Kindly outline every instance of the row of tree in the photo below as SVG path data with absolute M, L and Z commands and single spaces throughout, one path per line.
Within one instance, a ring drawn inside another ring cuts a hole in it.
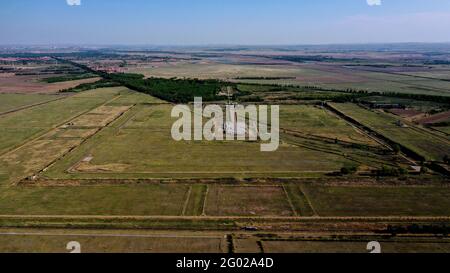
M 223 99 L 225 98 L 219 95 L 220 91 L 230 84 L 217 80 L 182 79 L 174 78 L 169 79 L 161 78 L 154 78 L 144 79 L 144 75 L 134 74 L 122 74 L 111 74 L 105 75 L 106 78 L 123 85 L 129 88 L 140 92 L 145 93 L 164 100 L 176 103 L 184 103 L 193 102 L 195 97 L 201 97 L 205 101 L 210 101 Z

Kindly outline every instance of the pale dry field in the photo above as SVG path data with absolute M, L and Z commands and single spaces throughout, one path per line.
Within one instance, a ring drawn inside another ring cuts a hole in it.
M 63 82 L 53 83 L 47 83 L 40 81 L 43 77 L 35 76 L 26 76 L 4 75 L 0 74 L 0 93 L 27 93 L 25 94 L 34 93 L 55 93 L 61 90 L 70 88 L 75 87 L 81 84 L 86 83 L 91 83 L 99 80 L 99 78 L 92 78 L 80 80 Z

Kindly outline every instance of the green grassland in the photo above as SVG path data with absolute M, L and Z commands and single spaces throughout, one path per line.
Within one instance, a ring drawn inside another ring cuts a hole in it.
M 169 184 L 145 184 L 115 185 L 98 183 L 92 186 L 71 186 L 71 180 L 90 179 L 177 178 L 207 177 L 211 178 L 286 177 L 317 177 L 353 162 L 352 157 L 367 161 L 378 161 L 378 165 L 387 164 L 389 157 L 376 157 L 368 151 L 360 151 L 335 144 L 288 135 L 282 135 L 283 142 L 278 152 L 266 154 L 259 151 L 259 143 L 243 142 L 174 142 L 170 135 L 170 129 L 173 121 L 170 116 L 171 105 L 157 105 L 162 101 L 122 88 L 111 88 L 83 92 L 59 101 L 19 111 L 0 118 L 0 126 L 19 126 L 28 132 L 30 128 L 38 128 L 41 135 L 30 141 L 17 141 L 6 148 L 20 147 L 1 156 L 0 173 L 0 215 L 142 215 L 199 216 L 205 213 L 210 216 L 286 216 L 371 215 L 449 215 L 448 193 L 447 188 L 431 188 L 427 190 L 421 188 L 405 187 L 400 191 L 395 188 L 341 188 L 332 193 L 306 185 L 275 185 L 264 187 L 258 185 L 229 187 L 217 185 L 175 183 Z M 359 141 L 366 141 L 354 129 L 324 110 L 310 106 L 290 106 L 282 111 L 286 126 L 301 131 L 329 134 L 351 136 Z M 12 186 L 11 183 L 37 172 L 58 158 L 56 162 L 38 175 L 44 178 L 57 179 L 67 179 L 67 187 L 21 186 Z M 96 115 L 97 124 L 92 124 L 85 117 Z M 77 120 L 75 127 L 59 126 Z M 336 127 L 335 133 L 329 130 L 328 126 Z M 420 198 L 426 205 L 416 202 Z M 339 204 L 329 203 L 336 199 Z M 82 161 L 89 156 L 90 161 Z
M 286 105 L 281 107 L 280 118 L 280 127 L 286 129 L 293 130 L 304 134 L 328 138 L 333 139 L 337 139 L 343 141 L 362 144 L 377 146 L 376 142 L 365 135 L 358 131 L 343 120 L 334 115 L 326 109 L 317 106 L 299 105 Z
M 86 79 L 93 78 L 97 77 L 97 75 L 89 73 L 85 73 L 83 74 L 72 74 L 61 76 L 60 76 L 45 78 L 41 81 L 43 81 L 47 83 L 53 83 L 70 81 Z
M 46 94 L 0 94 L 0 114 L 27 106 L 41 103 L 53 100 L 60 98 L 60 95 Z
M 287 143 L 282 143 L 278 151 L 271 153 L 260 153 L 260 143 L 240 141 L 226 141 L 210 142 L 206 141 L 192 142 L 177 142 L 172 139 L 170 131 L 174 119 L 170 118 L 171 107 L 163 104 L 158 106 L 136 106 L 110 126 L 106 128 L 57 163 L 44 174 L 48 177 L 57 179 L 61 178 L 147 178 L 182 177 L 186 178 L 207 177 L 242 177 L 293 176 L 318 174 L 336 171 L 346 164 L 351 163 L 344 156 L 291 145 Z M 86 156 L 94 157 L 88 164 L 82 164 L 72 168 Z M 206 155 L 208 160 L 203 160 Z M 71 168 L 72 172 L 66 172 Z
M 28 139 L 39 134 L 45 133 L 56 126 L 68 121 L 73 118 L 102 104 L 119 94 L 120 89 L 103 89 L 101 90 L 92 91 L 88 94 L 79 94 L 62 100 L 54 101 L 41 105 L 5 115 L 0 116 L 0 126 L 3 132 L 0 136 L 0 154 L 4 153 L 9 150 L 19 145 Z M 4 101 L 0 101 L 0 105 L 4 105 Z
M 448 135 L 446 136 L 450 135 L 450 126 L 444 126 L 442 127 L 434 127 L 434 129 L 435 129 L 446 134 Z
M 208 215 L 233 216 L 292 216 L 293 212 L 287 200 L 282 187 L 264 186 L 254 187 L 246 186 L 242 187 L 236 186 L 210 186 L 207 198 L 206 213 Z
M 146 104 L 160 104 L 158 103 L 167 104 L 169 103 L 167 102 L 146 94 L 136 92 L 128 89 L 124 89 L 120 94 L 121 96 L 115 100 L 107 104 L 109 106 L 113 106 L 117 105 L 121 106 L 123 105 Z
M 17 215 L 130 215 L 181 215 L 188 186 L 184 185 L 137 185 L 125 186 L 63 187 L 13 187 L 6 189 L 2 189 L 0 193 L 0 214 Z
M 364 97 L 359 99 L 358 101 L 363 102 L 384 103 L 389 104 L 397 104 L 404 105 L 405 107 L 414 109 L 424 113 L 429 112 L 435 109 L 446 109 L 450 106 L 448 104 L 436 102 L 426 101 L 422 101 L 410 99 L 402 98 L 389 97 L 379 96 L 370 96 Z
M 354 119 L 375 131 L 383 135 L 389 139 L 406 147 L 429 160 L 441 161 L 444 156 L 450 154 L 450 145 L 449 141 L 435 135 L 425 130 L 417 128 L 411 125 L 405 128 L 398 126 L 398 118 L 388 114 L 376 111 L 371 111 L 363 108 L 355 104 L 348 103 L 344 104 L 332 104 L 337 110 Z
M 409 215 L 426 216 L 444 216 L 450 214 L 450 188 L 446 187 L 363 187 L 317 186 L 310 184 L 302 185 L 302 190 L 316 212 L 321 216 L 405 216 Z
M 186 200 L 190 185 L 183 184 L 161 185 L 134 185 L 105 185 L 70 187 L 16 187 L 2 188 L 0 195 L 0 211 L 2 215 L 84 215 L 181 216 L 185 210 L 185 216 L 200 215 L 205 197 L 206 201 L 205 213 L 209 216 L 295 216 L 282 188 L 274 186 L 235 186 L 209 185 L 208 194 L 200 193 L 198 197 L 191 195 L 187 209 L 185 209 Z M 419 187 L 404 186 L 400 187 L 371 187 L 323 186 L 311 184 L 301 184 L 302 191 L 292 191 L 288 193 L 295 208 L 299 208 L 299 216 L 314 216 L 312 209 L 320 216 L 450 216 L 450 190 L 439 186 Z
M 327 91 L 321 91 L 300 87 L 279 87 L 268 85 L 249 85 L 239 84 L 238 87 L 240 92 L 237 99 L 242 102 L 257 102 L 259 103 L 263 101 L 269 104 L 288 104 L 294 101 L 298 102 L 311 104 L 322 101 L 344 101 L 342 100 L 348 101 L 348 98 L 352 97 L 356 98 L 358 94 L 354 94 L 341 92 Z
M 54 101 L 41 105 L 5 115 L 0 117 L 0 127 L 5 131 L 0 136 L 0 154 L 0 164 L 1 168 L 8 170 L 7 175 L 12 183 L 31 175 L 42 169 L 69 150 L 82 142 L 83 137 L 76 137 L 77 131 L 74 131 L 75 137 L 54 137 L 60 135 L 71 136 L 72 133 L 63 130 L 63 124 L 72 120 L 77 120 L 82 116 L 100 105 L 119 97 L 124 88 L 114 88 L 97 90 L 65 98 L 65 99 Z
M 363 175 L 382 166 L 407 167 L 405 161 L 327 109 L 312 105 L 282 105 L 280 115 L 282 132 L 280 149 L 272 153 L 260 153 L 260 142 L 234 141 L 208 141 L 177 142 L 172 139 L 170 130 L 174 120 L 169 116 L 173 105 L 160 99 L 122 87 L 111 87 L 69 94 L 60 100 L 49 102 L 59 95 L 0 95 L 0 113 L 42 102 L 46 103 L 0 116 L 0 232 L 7 232 L 6 227 L 58 227 L 60 235 L 0 235 L 0 252 L 66 252 L 65 243 L 73 240 L 81 242 L 84 252 L 225 252 L 234 246 L 236 252 L 366 252 L 366 241 L 334 238 L 329 240 L 299 239 L 289 232 L 311 230 L 349 232 L 354 228 L 384 228 L 390 223 L 408 223 L 403 220 L 370 221 L 338 218 L 328 221 L 320 217 L 382 217 L 423 216 L 438 217 L 450 215 L 450 187 L 440 185 L 444 178 L 434 177 L 437 182 L 426 186 L 388 186 L 368 178 L 358 185 L 351 184 L 357 175 Z M 431 79 L 391 76 L 385 73 L 359 72 L 345 80 L 345 72 L 333 72 L 299 66 L 220 65 L 204 64 L 162 64 L 163 67 L 144 69 L 147 76 L 216 78 L 245 82 L 296 84 L 346 88 L 447 95 L 448 83 Z M 354 104 L 332 104 L 336 108 L 376 131 L 432 160 L 441 160 L 443 155 L 450 154 L 450 145 L 444 134 L 436 134 L 417 127 L 402 128 L 396 125 L 398 119 L 390 114 L 367 110 Z M 289 100 L 293 94 L 300 100 L 322 100 L 341 96 L 340 92 L 305 90 L 299 87 L 259 86 L 242 84 L 237 87 L 242 91 L 262 96 L 267 101 Z M 386 240 L 382 242 L 383 252 L 450 252 L 450 244 L 445 240 Z M 254 225 L 268 232 L 283 231 L 285 238 L 277 234 L 263 235 L 249 232 L 238 239 L 233 233 L 230 245 L 222 234 L 207 235 L 206 230 L 240 231 Z M 348 166 L 357 167 L 358 171 L 352 178 L 328 176 Z M 68 234 L 64 228 L 91 228 L 90 235 L 76 236 Z M 134 229 L 129 236 L 113 236 L 113 228 Z M 237 77 L 298 77 L 294 79 L 244 80 Z M 169 235 L 151 234 L 150 229 L 166 230 Z M 432 109 L 439 104 L 424 103 L 422 109 Z M 420 102 L 408 101 L 419 108 Z M 439 220 L 417 220 L 427 223 Z M 91 233 L 107 233 L 98 237 Z M 365 184 L 366 180 L 375 184 Z

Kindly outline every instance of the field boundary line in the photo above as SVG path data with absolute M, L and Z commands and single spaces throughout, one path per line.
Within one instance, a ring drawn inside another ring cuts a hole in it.
M 206 185 L 206 190 L 204 196 L 205 196 L 203 202 L 202 210 L 202 214 L 200 215 L 205 216 L 206 216 L 206 210 L 207 200 L 209 193 L 209 185 Z
M 319 216 L 319 215 L 316 210 L 313 206 L 312 203 L 309 198 L 306 194 L 304 190 L 303 189 L 303 185 L 299 184 L 301 185 L 298 185 L 299 189 L 303 194 L 304 195 L 307 202 L 314 214 L 314 216 Z
M 128 108 L 128 109 L 121 113 L 112 120 L 110 121 L 106 124 L 104 126 L 95 128 L 96 131 L 92 134 L 84 138 L 80 144 L 74 147 L 68 152 L 57 159 L 52 163 L 38 173 L 42 173 L 44 169 L 47 169 L 54 165 L 57 162 L 62 159 L 68 154 L 85 143 L 90 139 L 99 133 L 104 129 L 108 127 L 123 116 L 134 108 L 134 105 Z M 69 167 L 66 171 L 69 173 L 72 173 L 72 170 L 77 168 L 82 162 L 84 158 L 82 158 L 74 164 Z
M 188 190 L 186 194 L 187 195 L 183 206 L 182 213 L 182 214 L 180 215 L 185 216 L 186 212 L 190 199 L 192 192 L 192 185 L 190 185 Z
M 293 211 L 294 216 L 299 216 L 299 211 L 298 213 L 294 206 L 290 197 L 286 189 L 285 184 L 282 184 L 283 192 L 284 190 L 285 195 L 290 207 L 291 207 L 292 213 Z
M 15 152 L 20 149 L 22 148 L 29 143 L 35 141 L 49 133 L 56 130 L 60 127 L 69 122 L 85 114 L 86 114 L 99 107 L 106 105 L 109 101 L 103 104 L 97 105 L 71 117 L 62 122 L 52 126 L 43 132 L 41 133 L 37 133 L 29 138 L 24 141 L 26 142 L 24 142 L 18 146 L 2 154 L 0 154 L 0 158 L 11 153 Z M 113 100 L 117 99 L 117 97 L 115 97 L 111 100 Z M 69 98 L 71 97 L 66 97 Z
M 112 220 L 202 220 L 206 221 L 211 220 L 243 220 L 256 221 L 260 220 L 273 221 L 281 220 L 304 221 L 373 221 L 377 222 L 404 221 L 443 221 L 450 222 L 450 216 L 322 216 L 300 216 L 296 217 L 292 216 L 178 216 L 156 215 L 152 216 L 144 215 L 0 215 L 0 220 L 10 219 L 25 220 L 29 219 L 32 220 Z
M 382 133 L 361 122 L 330 104 L 329 102 L 324 105 L 331 111 L 343 119 L 364 131 L 373 139 L 378 139 L 384 146 L 388 147 L 389 150 L 393 151 L 393 145 L 399 145 L 403 149 L 413 154 L 413 156 L 406 154 L 403 150 L 400 154 L 405 160 L 409 161 L 412 165 L 417 165 L 416 161 L 419 161 L 413 157 L 423 157 L 422 155 L 415 152 L 403 145 L 386 136 Z M 354 105 L 366 109 L 357 104 Z M 371 109 L 367 111 L 373 112 Z
M 90 139 L 106 128 L 115 121 L 132 109 L 132 106 L 125 111 L 119 114 L 119 115 L 109 122 L 102 127 L 98 127 L 94 133 L 82 139 L 82 141 L 77 145 L 68 150 L 67 152 L 53 161 L 44 168 L 36 173 L 41 174 L 45 170 L 51 167 L 57 162 L 65 157 L 77 148 L 84 144 L 85 143 Z M 84 159 L 81 159 L 81 160 L 72 166 L 71 168 L 79 164 Z M 98 107 L 101 107 L 105 105 L 102 105 Z M 118 96 L 120 97 L 121 95 Z
M 372 135 L 361 128 L 360 128 L 351 122 L 343 118 L 335 112 L 328 110 L 330 113 L 339 119 L 343 121 L 353 128 L 355 131 L 371 139 L 382 146 L 388 149 L 388 150 L 392 150 L 392 149 L 388 144 Z
M 0 116 L 6 115 L 24 110 L 35 107 L 39 106 L 64 99 L 69 98 L 75 95 L 76 94 L 72 94 L 70 95 L 58 95 L 61 96 L 61 97 L 54 99 L 49 100 L 38 103 L 22 106 L 21 107 L 10 110 L 3 112 L 0 113 Z
M 416 125 L 415 123 L 408 120 L 403 119 L 396 115 L 387 111 L 383 110 L 380 111 L 387 116 L 391 117 L 396 120 L 402 121 L 404 123 L 409 126 L 410 129 L 422 134 L 435 138 L 435 139 L 446 143 L 446 144 L 450 144 L 450 142 L 448 138 L 441 135 L 437 134 L 431 130 L 422 126 Z
M 39 186 L 43 187 L 50 186 L 88 186 L 92 187 L 101 186 L 111 186 L 137 184 L 163 184 L 172 185 L 177 184 L 190 185 L 194 184 L 213 185 L 219 185 L 223 187 L 278 187 L 282 183 L 314 183 L 321 186 L 355 187 L 386 188 L 400 188 L 404 187 L 409 188 L 450 188 L 450 183 L 442 182 L 438 184 L 434 184 L 433 180 L 429 180 L 413 178 L 406 183 L 397 179 L 387 181 L 387 183 L 379 184 L 375 177 L 363 176 L 356 176 L 343 179 L 296 177 L 281 177 L 277 178 L 269 177 L 255 177 L 247 180 L 243 180 L 236 178 L 203 178 L 199 177 L 195 178 L 106 178 L 77 178 L 63 179 L 65 178 L 51 179 L 42 177 L 37 180 L 28 182 L 27 186 Z
M 82 139 L 82 140 L 79 144 L 74 146 L 70 148 L 61 155 L 47 164 L 42 168 L 39 170 L 35 172 L 32 173 L 36 174 L 40 174 L 44 172 L 44 171 L 52 166 L 61 159 L 78 147 L 83 144 L 89 139 L 91 138 L 102 130 L 107 127 L 113 122 L 123 115 L 125 113 L 131 109 L 132 108 L 130 108 L 123 112 L 111 121 L 107 123 L 104 127 L 100 127 L 91 135 L 87 136 L 87 137 Z M 98 105 L 95 107 L 61 124 L 54 128 L 53 128 L 45 134 L 44 133 L 41 137 L 45 135 L 57 130 L 64 124 L 98 108 L 104 106 L 112 101 L 116 100 L 117 99 L 123 95 L 121 95 L 120 94 L 102 104 Z M 13 187 L 14 186 L 21 184 L 24 178 L 17 180 L 12 183 Z M 22 147 L 29 143 L 31 143 L 37 141 L 40 137 L 35 139 L 22 145 Z
M 139 114 L 142 109 L 137 109 L 135 114 L 134 112 L 130 117 L 129 117 L 122 122 L 124 123 L 118 124 L 120 126 L 117 126 L 117 134 L 119 133 L 128 122 L 138 114 Z M 136 103 L 132 105 L 129 110 L 136 109 L 138 104 L 137 105 Z M 127 129 L 126 127 L 125 129 Z

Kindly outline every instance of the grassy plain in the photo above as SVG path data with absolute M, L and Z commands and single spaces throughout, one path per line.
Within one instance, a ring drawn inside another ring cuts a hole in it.
M 56 163 L 45 175 L 52 178 L 148 178 L 181 177 L 187 178 L 206 177 L 221 178 L 231 177 L 288 176 L 317 175 L 338 170 L 349 162 L 343 155 L 329 154 L 320 151 L 293 146 L 287 143 L 282 143 L 278 151 L 270 153 L 260 153 L 260 143 L 237 141 L 221 141 L 211 142 L 205 141 L 189 142 L 183 141 L 177 142 L 172 139 L 170 129 L 175 119 L 170 118 L 171 107 L 163 105 L 157 106 L 136 106 L 104 130 L 79 147 L 62 160 Z M 91 161 L 78 164 L 82 159 L 89 156 L 93 157 Z M 206 154 L 209 160 L 203 160 Z M 65 172 L 71 168 L 70 174 Z
M 85 93 L 65 98 L 66 99 L 51 102 L 16 112 L 0 116 L 0 127 L 4 133 L 0 135 L 0 155 L 22 143 L 32 137 L 50 130 L 94 108 L 118 95 L 122 89 L 115 89 L 111 89 L 91 90 L 89 94 Z M 1 107 L 7 107 L 8 100 L 0 102 Z
M 331 139 L 337 139 L 341 141 L 375 146 L 379 146 L 375 141 L 360 132 L 343 120 L 334 115 L 326 109 L 317 106 L 301 105 L 284 105 L 281 107 L 280 118 L 280 127 L 309 135 L 323 137 Z
M 371 111 L 363 108 L 355 104 L 349 103 L 343 104 L 331 104 L 338 110 L 391 140 L 408 148 L 423 156 L 428 160 L 432 160 L 441 161 L 445 155 L 450 155 L 450 142 L 427 131 L 411 125 L 404 127 L 399 126 L 398 123 L 399 119 L 391 115 L 376 111 Z
M 0 226 L 38 226 L 99 228 L 89 234 L 71 235 L 61 228 L 61 234 L 29 235 L 0 235 L 0 252 L 66 252 L 65 245 L 70 240 L 81 241 L 84 252 L 224 252 L 230 246 L 223 234 L 210 236 L 202 232 L 207 229 L 238 231 L 253 224 L 266 230 L 291 232 L 290 227 L 340 230 L 340 224 L 367 226 L 368 222 L 349 223 L 341 219 L 327 223 L 311 218 L 294 219 L 286 217 L 393 216 L 450 216 L 450 188 L 441 186 L 406 186 L 364 185 L 328 186 L 318 180 L 289 182 L 273 179 L 270 185 L 250 182 L 253 177 L 290 178 L 326 178 L 328 173 L 339 171 L 343 166 L 355 165 L 365 170 L 391 164 L 400 165 L 398 156 L 386 152 L 385 148 L 324 108 L 308 105 L 282 105 L 281 110 L 281 127 L 290 131 L 281 134 L 282 141 L 279 151 L 272 153 L 260 153 L 260 142 L 235 141 L 231 142 L 173 142 L 170 132 L 174 119 L 170 118 L 171 104 L 149 96 L 120 87 L 86 91 L 69 97 L 0 116 Z M 425 74 L 399 76 L 371 71 L 356 71 L 336 65 L 294 64 L 277 65 L 229 64 L 202 61 L 189 63 L 164 62 L 130 72 L 143 72 L 146 76 L 216 78 L 242 82 L 274 83 L 362 89 L 374 91 L 449 95 L 450 86 L 448 82 L 417 77 Z M 450 145 L 443 135 L 437 136 L 420 128 L 402 128 L 395 124 L 398 119 L 388 114 L 369 111 L 352 104 L 335 104 L 339 109 L 375 130 L 431 159 L 439 160 L 448 153 Z M 246 234 L 247 238 L 233 238 L 235 252 L 366 252 L 366 241 L 296 240 L 292 236 L 286 240 L 269 239 Z M 53 91 L 65 84 L 72 85 L 77 82 L 43 84 L 35 76 L 0 80 L 1 90 L 34 91 Z M 387 241 L 382 243 L 384 252 L 450 251 L 449 242 Z M 339 96 L 339 92 L 304 92 L 295 87 L 248 86 L 249 91 L 257 91 L 276 100 L 298 93 L 307 100 L 316 95 L 316 99 Z M 55 95 L 32 95 L 0 94 L 0 113 L 59 97 Z M 132 228 L 197 230 L 189 234 L 144 234 L 134 230 L 130 236 L 114 236 L 125 231 L 114 234 L 105 228 Z M 11 183 L 38 173 L 37 186 L 29 179 L 17 187 Z M 286 79 L 266 79 L 244 80 L 245 77 L 278 77 Z M 162 182 L 137 179 L 169 178 Z M 215 183 L 202 178 L 224 178 Z M 46 184 L 56 181 L 64 186 L 50 186 Z M 423 110 L 435 107 L 423 103 Z M 190 178 L 185 182 L 170 178 Z M 262 217 L 276 217 L 271 222 Z M 240 178 L 241 183 L 227 178 Z M 107 216 L 131 216 L 113 218 Z
M 95 131 L 80 133 L 78 127 L 72 132 L 65 123 L 72 121 L 71 125 L 84 126 L 85 129 L 90 129 L 89 125 L 99 128 L 115 118 L 121 113 L 127 109 L 123 107 L 99 107 L 96 113 L 93 109 L 119 96 L 122 88 L 113 88 L 109 89 L 95 90 L 90 92 L 73 96 L 16 112 L 0 116 L 0 128 L 4 129 L 6 133 L 2 134 L 0 138 L 2 141 L 0 147 L 0 165 L 8 171 L 9 180 L 14 183 L 21 179 L 34 174 L 48 165 L 71 149 L 80 144 L 83 140 Z M 84 117 L 95 115 L 96 123 L 83 124 Z M 100 112 L 102 109 L 111 110 L 113 113 Z
M 427 187 L 362 187 L 318 186 L 311 184 L 306 184 L 301 186 L 305 195 L 311 203 L 315 211 L 321 216 L 405 216 L 409 215 L 426 216 L 441 216 L 450 215 L 450 188 L 446 187 L 435 187 L 431 186 Z
M 57 99 L 62 97 L 60 95 L 44 94 L 0 94 L 0 114 L 3 113 L 24 107 L 41 103 Z
M 232 216 L 292 216 L 293 212 L 287 200 L 282 187 L 270 186 L 261 186 L 257 187 L 243 186 L 209 186 L 209 190 L 207 198 L 206 209 L 206 214 L 209 215 Z
M 182 212 L 188 186 L 184 185 L 143 185 L 119 186 L 53 187 L 13 187 L 6 189 L 2 189 L 0 196 L 0 208 L 1 214 L 16 215 L 24 214 L 25 215 L 181 215 Z M 18 200 L 20 200 L 20 205 L 17 204 Z

